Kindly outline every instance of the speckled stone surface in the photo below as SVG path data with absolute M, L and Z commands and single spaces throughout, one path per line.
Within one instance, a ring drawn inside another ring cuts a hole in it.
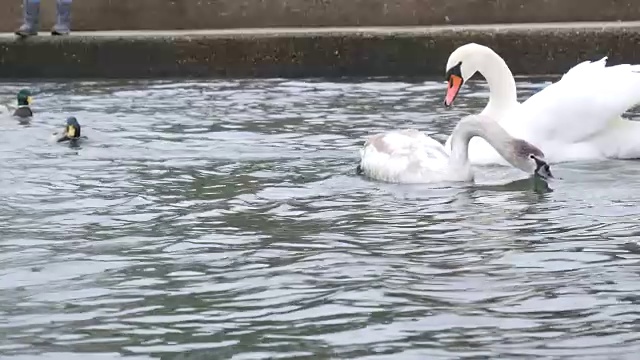
M 210 31 L 162 32 L 100 32 L 61 37 L 42 36 L 19 41 L 10 35 L 0 36 L 0 78 L 86 78 L 259 77 L 420 76 L 443 77 L 447 56 L 458 46 L 468 42 L 476 42 L 490 46 L 502 56 L 516 75 L 563 73 L 578 62 L 608 55 L 612 63 L 640 61 L 640 23 L 627 23 L 528 24 L 475 26 L 287 29 L 266 29 Z
M 202 29 L 259 27 L 374 26 L 415 26 L 496 23 L 589 21 L 623 21 L 640 20 L 640 7 L 637 0 L 73 0 L 72 27 L 74 31 L 91 30 L 147 30 Z M 21 0 L 3 0 L 3 6 L 0 12 L 0 32 L 11 32 L 22 20 Z M 48 30 L 55 20 L 55 0 L 42 0 L 42 30 Z

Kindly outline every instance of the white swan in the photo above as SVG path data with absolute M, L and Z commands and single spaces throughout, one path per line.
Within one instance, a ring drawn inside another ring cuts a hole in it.
M 450 56 L 446 65 L 448 86 L 444 106 L 451 106 L 464 82 L 477 72 L 484 76 L 490 88 L 489 102 L 481 113 L 495 119 L 511 136 L 528 141 L 543 150 L 549 163 L 569 161 L 640 158 L 640 122 L 625 120 L 620 115 L 640 102 L 640 65 L 625 64 L 605 67 L 607 57 L 595 62 L 585 61 L 571 68 L 559 81 L 548 86 L 522 103 L 517 102 L 515 80 L 504 60 L 490 48 L 474 43 L 469 43 L 458 48 Z M 471 164 L 507 163 L 484 139 L 473 138 L 469 146 Z M 451 136 L 444 146 L 450 151 Z
M 468 142 L 475 136 L 485 138 L 508 163 L 530 174 L 538 175 L 544 178 L 552 177 L 549 167 L 545 161 L 543 152 L 528 142 L 514 138 L 489 117 L 478 115 L 472 115 L 464 118 L 457 124 L 451 136 L 453 146 L 451 155 L 447 154 L 443 145 L 420 131 L 408 129 L 374 135 L 367 140 L 360 152 L 361 159 L 358 168 L 358 172 L 377 180 L 402 183 L 423 183 L 461 181 L 472 181 L 474 177 L 468 159 Z

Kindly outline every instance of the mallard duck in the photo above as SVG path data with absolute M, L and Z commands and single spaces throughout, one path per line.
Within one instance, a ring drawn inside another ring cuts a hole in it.
M 31 94 L 29 90 L 24 89 L 18 92 L 17 97 L 18 106 L 13 113 L 13 116 L 23 119 L 29 118 L 33 116 L 33 113 L 30 107 L 32 100 Z
M 67 118 L 66 123 L 64 130 L 60 133 L 54 133 L 53 136 L 57 143 L 68 141 L 73 144 L 77 144 L 80 140 L 88 138 L 85 136 L 81 136 L 81 127 L 79 123 L 74 116 Z

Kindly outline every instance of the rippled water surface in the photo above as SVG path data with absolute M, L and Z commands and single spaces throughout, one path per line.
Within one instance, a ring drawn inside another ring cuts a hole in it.
M 382 184 L 355 175 L 357 150 L 367 134 L 401 127 L 420 128 L 442 141 L 462 114 L 478 111 L 487 102 L 488 90 L 482 82 L 466 87 L 452 110 L 442 108 L 445 86 L 443 82 L 374 80 L 355 82 L 248 80 L 199 82 L 109 82 L 2 84 L 0 100 L 13 105 L 15 92 L 25 86 L 34 90 L 35 121 L 26 126 L 6 117 L 0 120 L 0 355 L 4 359 L 158 359 L 479 359 L 512 358 L 635 359 L 640 349 L 640 246 L 640 162 L 622 161 L 554 165 L 553 192 L 539 193 L 525 187 L 501 186 L 523 177 L 519 171 L 500 167 L 482 169 L 476 185 L 449 187 Z M 76 149 L 48 141 L 70 113 L 77 116 L 89 140 Z M 540 79 L 518 82 L 522 100 L 548 84 Z

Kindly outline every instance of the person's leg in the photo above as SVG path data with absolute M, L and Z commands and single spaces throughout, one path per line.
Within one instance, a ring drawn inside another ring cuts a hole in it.
M 57 0 L 57 21 L 55 25 L 52 30 L 52 35 L 68 35 L 70 32 L 71 12 L 72 0 Z
M 37 35 L 39 24 L 40 0 L 23 0 L 23 11 L 24 23 L 14 34 L 25 37 L 28 36 Z

